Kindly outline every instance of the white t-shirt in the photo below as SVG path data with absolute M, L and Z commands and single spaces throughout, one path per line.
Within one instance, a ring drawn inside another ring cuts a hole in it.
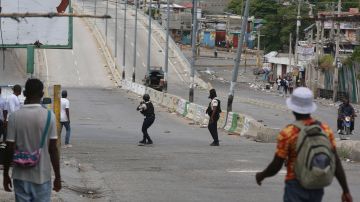
M 6 104 L 5 100 L 1 97 L 0 98 L 0 120 L 3 121 L 4 121 L 3 112 L 5 110 L 7 110 Z
M 218 105 L 218 99 L 216 96 L 213 100 L 212 98 L 211 105 L 212 109 L 213 107 L 217 107 Z
M 42 135 L 47 121 L 48 110 L 44 108 L 39 104 L 26 104 L 19 110 L 10 115 L 8 122 L 7 141 L 15 143 L 17 149 L 23 151 L 33 152 L 39 149 Z M 43 146 L 39 163 L 35 167 L 29 168 L 25 168 L 14 166 L 12 175 L 13 179 L 15 179 L 32 182 L 38 184 L 42 184 L 50 180 L 51 180 L 51 166 L 50 155 L 48 151 L 48 147 L 49 141 L 45 141 L 44 146 Z M 53 139 L 57 139 L 56 128 L 55 116 L 51 111 L 51 117 L 46 140 Z
M 7 107 L 8 113 L 8 115 L 10 115 L 16 111 L 19 110 L 21 106 L 19 98 L 15 94 L 11 94 L 8 99 Z
M 61 116 L 60 120 L 61 122 L 65 122 L 69 121 L 67 116 L 66 111 L 65 109 L 69 109 L 70 105 L 70 103 L 68 99 L 66 98 L 61 98 Z

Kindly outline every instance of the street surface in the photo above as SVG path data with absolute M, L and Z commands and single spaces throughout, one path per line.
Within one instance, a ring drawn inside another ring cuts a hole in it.
M 211 201 L 239 201 L 243 202 L 282 201 L 284 171 L 272 178 L 265 180 L 262 187 L 257 186 L 254 178 L 255 172 L 264 169 L 272 159 L 276 144 L 256 143 L 237 136 L 230 136 L 220 131 L 220 147 L 210 147 L 211 137 L 206 128 L 200 128 L 156 105 L 156 120 L 149 132 L 155 144 L 150 147 L 140 147 L 136 144 L 141 138 L 142 115 L 135 110 L 141 98 L 118 88 L 113 84 L 101 52 L 83 20 L 75 19 L 74 50 L 52 50 L 40 51 L 40 58 L 44 63 L 39 66 L 38 76 L 49 85 L 62 84 L 69 93 L 72 133 L 72 148 L 62 149 L 62 172 L 65 188 L 56 196 L 65 201 L 140 201 L 158 202 Z M 234 111 L 239 111 L 251 115 L 267 124 L 285 124 L 292 118 L 289 112 L 281 109 L 273 109 L 268 105 L 254 104 L 241 99 L 234 104 Z M 360 164 L 349 161 L 343 162 L 347 174 L 350 187 L 355 201 L 360 200 L 360 193 L 355 190 L 360 190 Z M 268 102 L 280 104 L 284 102 L 284 98 L 265 94 L 248 89 L 238 88 L 236 94 L 253 99 L 267 98 Z M 326 189 L 324 202 L 336 202 L 340 200 L 341 189 L 336 181 Z M 5 78 L 9 81 L 25 82 L 25 74 L 20 69 L 5 75 L 2 71 L 0 79 Z M 186 92 L 186 85 L 179 81 L 174 80 L 171 93 Z M 196 101 L 201 104 L 207 104 L 207 91 L 197 91 Z M 324 119 L 333 115 L 327 107 L 320 107 L 319 116 Z M 226 84 L 214 82 L 214 87 L 226 90 Z M 221 93 L 221 97 L 225 106 L 225 94 Z M 7 200 L 11 202 L 11 195 L 6 193 Z M 11 59 L 8 64 L 13 64 L 17 59 Z M 0 196 L 4 196 L 1 189 Z

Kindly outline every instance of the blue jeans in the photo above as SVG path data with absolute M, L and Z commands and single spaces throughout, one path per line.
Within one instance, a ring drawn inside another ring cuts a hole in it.
M 321 202 L 324 194 L 324 189 L 307 189 L 303 188 L 297 180 L 288 180 L 290 181 L 286 181 L 285 185 L 284 202 Z
M 14 189 L 15 195 L 15 201 L 18 202 L 50 202 L 51 200 L 51 196 L 52 186 L 51 181 L 46 182 L 42 184 L 37 184 L 30 182 L 14 179 L 13 182 Z
M 69 144 L 70 142 L 70 137 L 71 131 L 70 122 L 68 121 L 66 122 L 61 122 L 61 132 L 64 125 L 65 126 L 66 132 L 65 141 L 65 145 Z

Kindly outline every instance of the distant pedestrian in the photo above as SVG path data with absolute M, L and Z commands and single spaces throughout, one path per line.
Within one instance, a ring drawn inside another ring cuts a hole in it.
M 285 96 L 287 96 L 289 84 L 287 77 L 286 76 L 283 80 L 283 84 L 284 92 Z
M 70 143 L 71 128 L 70 125 L 70 103 L 68 99 L 67 98 L 68 94 L 66 90 L 63 90 L 62 92 L 61 105 L 61 116 L 60 120 L 61 126 L 61 132 L 63 127 L 64 126 L 66 130 L 65 143 L 65 148 L 69 148 L 73 146 Z
M 7 111 L 6 102 L 1 96 L 2 90 L 0 86 L 0 138 L 4 139 L 2 141 L 3 142 L 7 141 L 6 140 L 6 127 L 7 115 Z M 0 142 L 1 143 L 1 140 Z
M 24 94 L 26 98 L 24 106 L 19 110 L 11 114 L 8 121 L 8 132 L 7 145 L 4 164 L 3 181 L 4 190 L 10 193 L 13 186 L 15 194 L 15 201 L 19 202 L 42 201 L 47 202 L 51 201 L 52 184 L 51 166 L 52 165 L 54 172 L 54 179 L 53 188 L 57 193 L 61 188 L 61 181 L 59 161 L 59 154 L 57 148 L 57 140 L 55 115 L 40 105 L 40 101 L 43 95 L 43 83 L 37 79 L 30 79 L 26 82 Z M 15 157 L 12 172 L 13 183 L 9 176 L 9 168 L 14 156 Z M 15 159 L 20 161 L 15 161 Z
M 20 101 L 18 96 L 21 95 L 21 86 L 17 84 L 13 88 L 13 94 L 10 95 L 8 99 L 7 106 L 8 114 L 9 116 L 16 111 L 20 109 L 21 105 Z
M 294 82 L 292 78 L 290 77 L 288 81 L 289 85 L 289 93 L 292 94 L 293 92 L 294 86 Z
M 151 101 L 150 102 L 150 97 L 148 94 L 144 94 L 143 97 L 143 101 L 141 101 L 139 107 L 138 105 L 137 110 L 141 112 L 145 117 L 142 127 L 143 138 L 139 143 L 140 146 L 153 144 L 153 142 L 148 133 L 148 128 L 154 123 L 155 119 L 155 112 L 154 107 Z
M 208 129 L 210 132 L 213 139 L 213 142 L 209 145 L 212 146 L 219 146 L 218 132 L 217 129 L 217 123 L 220 117 L 221 109 L 221 103 L 219 99 L 217 97 L 216 91 L 215 89 L 211 89 L 209 92 L 209 97 L 211 100 L 206 111 L 206 112 L 209 116 L 210 117 L 208 125 Z
M 276 81 L 278 93 L 279 91 L 280 93 L 281 81 L 282 80 L 280 76 L 279 76 L 277 80 Z
M 303 87 L 296 88 L 291 97 L 286 100 L 287 106 L 294 114 L 296 121 L 289 125 L 281 131 L 277 138 L 277 147 L 274 159 L 265 170 L 256 174 L 256 181 L 259 186 L 265 178 L 273 176 L 279 172 L 286 161 L 287 173 L 285 183 L 285 191 L 283 200 L 286 202 L 321 202 L 324 194 L 324 187 L 330 185 L 334 176 L 336 177 L 342 187 L 343 193 L 341 198 L 343 202 L 352 202 L 352 197 L 349 190 L 342 165 L 336 150 L 334 134 L 329 126 L 316 120 L 311 117 L 311 113 L 315 112 L 316 108 L 314 101 L 313 94 L 310 89 Z

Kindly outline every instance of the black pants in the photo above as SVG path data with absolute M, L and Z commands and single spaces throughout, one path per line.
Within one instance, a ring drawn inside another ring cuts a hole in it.
M 339 130 L 343 130 L 343 119 L 337 119 L 337 129 Z M 352 132 L 354 129 L 354 120 L 351 120 L 350 131 Z
M 142 126 L 143 137 L 143 141 L 145 141 L 152 142 L 152 141 L 147 131 L 153 123 L 155 119 L 155 114 L 154 116 L 150 116 L 145 118 Z
M 214 141 L 214 142 L 218 143 L 219 142 L 218 138 L 217 123 L 218 120 L 214 120 L 211 124 L 209 120 L 208 129 L 209 130 L 212 137 Z
M 4 127 L 4 123 L 1 119 L 0 122 L 0 140 L 2 136 L 3 138 L 3 142 L 7 141 L 6 140 L 6 128 Z

